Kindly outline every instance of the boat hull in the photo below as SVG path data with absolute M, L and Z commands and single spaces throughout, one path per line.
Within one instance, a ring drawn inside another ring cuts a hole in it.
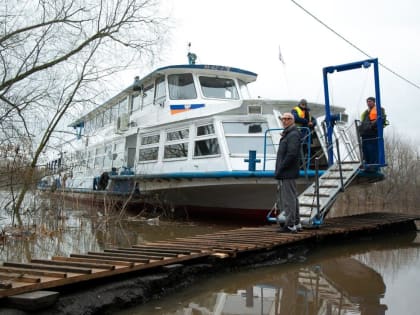
M 277 198 L 277 181 L 273 179 L 255 179 L 240 183 L 231 182 L 229 183 L 208 185 L 204 186 L 186 187 L 181 187 L 156 192 L 166 205 L 171 206 L 171 210 L 188 218 L 197 219 L 202 219 L 214 221 L 231 221 L 252 222 L 256 224 L 262 224 L 267 223 L 266 217 L 269 211 L 273 208 Z M 301 192 L 307 187 L 310 182 L 305 179 L 298 179 L 297 183 L 298 191 Z
M 93 205 L 103 208 L 127 209 L 133 214 L 151 212 L 155 214 L 159 212 L 167 216 L 186 219 L 226 222 L 244 222 L 260 225 L 268 222 L 266 216 L 274 206 L 277 196 L 277 180 L 271 177 L 232 178 L 198 178 L 149 179 L 129 178 L 112 182 L 109 187 L 110 191 L 95 191 L 91 190 L 63 189 L 56 190 L 66 198 L 87 205 Z M 312 181 L 301 176 L 297 181 L 298 192 L 302 192 Z M 122 192 L 115 191 L 123 188 Z

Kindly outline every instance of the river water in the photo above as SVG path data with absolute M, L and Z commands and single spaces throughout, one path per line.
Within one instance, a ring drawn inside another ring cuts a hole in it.
M 155 301 L 114 313 L 121 315 L 136 314 L 193 315 L 223 314 L 227 315 L 264 314 L 327 314 L 361 314 L 366 315 L 397 314 L 413 315 L 420 314 L 418 303 L 420 282 L 420 234 L 413 232 L 400 235 L 391 235 L 333 245 L 322 245 L 295 254 L 288 261 L 214 275 L 207 279 L 196 282 L 190 287 Z M 67 256 L 72 253 L 85 253 L 89 251 L 98 251 L 115 246 L 131 246 L 139 243 L 214 232 L 234 228 L 238 226 L 206 223 L 165 221 L 158 219 L 131 218 L 129 221 L 95 211 L 57 208 L 52 204 L 37 214 L 27 212 L 24 217 L 36 225 L 27 225 L 24 230 L 10 228 L 10 213 L 0 213 L 0 226 L 6 235 L 0 244 L 0 261 L 28 261 L 32 258 L 49 258 L 55 255 Z
M 297 257 L 295 261 L 284 264 L 234 272 L 213 277 L 195 284 L 187 289 L 162 299 L 116 313 L 120 315 L 150 314 L 175 315 L 197 315 L 218 314 L 241 315 L 250 314 L 267 315 L 272 314 L 305 315 L 360 314 L 364 315 L 397 314 L 414 315 L 419 314 L 420 258 L 420 237 L 414 234 L 386 237 L 376 240 L 366 240 L 358 243 L 316 248 L 307 253 Z

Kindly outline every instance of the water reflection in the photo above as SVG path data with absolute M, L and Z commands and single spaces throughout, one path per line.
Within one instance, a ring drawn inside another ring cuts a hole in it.
M 380 303 L 380 299 L 385 293 L 385 285 L 381 276 L 372 269 L 352 258 L 339 258 L 324 261 L 320 264 L 291 270 L 279 273 L 274 271 L 270 278 L 257 280 L 264 282 L 242 287 L 235 290 L 221 291 L 211 294 L 209 298 L 202 298 L 189 303 L 181 309 L 169 314 L 193 314 L 197 315 L 220 314 L 242 315 L 247 314 L 258 314 L 263 315 L 276 314 L 280 315 L 301 314 L 315 315 L 326 314 L 344 314 L 348 313 L 368 315 L 374 315 L 385 314 L 386 306 Z
M 7 261 L 27 262 L 35 258 L 49 258 L 53 256 L 67 256 L 73 253 L 86 253 L 90 251 L 99 251 L 111 247 L 128 247 L 148 241 L 155 241 L 208 233 L 220 230 L 233 228 L 235 226 L 205 225 L 193 222 L 174 222 L 155 219 L 151 220 L 140 218 L 133 219 L 121 218 L 118 213 L 110 213 L 106 214 L 94 208 L 81 210 L 65 209 L 60 205 L 44 205 L 36 214 L 27 212 L 23 215 L 25 226 L 21 228 L 12 227 L 9 213 L 0 210 L 0 217 L 5 219 L 0 222 L 0 232 L 4 231 L 4 236 L 0 235 L 0 262 Z
M 119 315 L 134 314 L 189 315 L 207 315 L 211 314 L 240 315 L 250 314 L 261 315 L 317 315 L 350 314 L 371 315 L 396 314 L 417 314 L 417 300 L 407 301 L 404 311 L 393 305 L 387 305 L 386 296 L 390 286 L 391 292 L 395 291 L 392 282 L 386 283 L 384 279 L 394 278 L 402 270 L 417 270 L 420 262 L 420 244 L 415 235 L 411 234 L 378 241 L 370 241 L 365 244 L 346 244 L 342 246 L 316 249 L 312 255 L 306 255 L 306 262 L 299 262 L 303 256 L 291 263 L 217 276 L 217 278 L 202 282 L 183 292 L 129 310 L 118 312 Z M 415 278 L 412 282 L 398 288 L 400 296 L 412 290 L 417 290 Z M 394 312 L 388 313 L 390 307 Z M 420 280 L 418 273 L 416 278 Z

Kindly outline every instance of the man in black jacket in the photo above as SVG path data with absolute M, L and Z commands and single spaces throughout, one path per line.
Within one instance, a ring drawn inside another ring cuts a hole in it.
M 290 113 L 284 113 L 281 118 L 281 121 L 284 128 L 278 149 L 276 162 L 275 177 L 279 182 L 279 191 L 277 204 L 285 213 L 286 220 L 281 232 L 296 233 L 298 229 L 301 229 L 300 220 L 298 196 L 296 186 L 296 180 L 299 175 L 299 163 L 300 141 L 300 133 L 294 123 L 294 116 Z

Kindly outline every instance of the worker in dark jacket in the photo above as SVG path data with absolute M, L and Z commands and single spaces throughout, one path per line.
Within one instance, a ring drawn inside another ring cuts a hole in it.
M 284 128 L 278 149 L 276 162 L 275 177 L 279 182 L 278 197 L 277 206 L 282 208 L 280 210 L 284 211 L 286 219 L 284 227 L 281 230 L 282 232 L 295 233 L 301 228 L 300 221 L 298 196 L 296 186 L 296 180 L 299 174 L 300 133 L 294 123 L 294 116 L 290 113 L 284 113 L 281 118 L 281 121 Z
M 376 101 L 374 97 L 368 97 L 366 100 L 367 106 L 368 108 L 362 113 L 361 118 L 361 126 L 359 127 L 359 131 L 362 141 L 363 156 L 366 168 L 365 170 L 369 172 L 374 172 L 378 171 L 378 154 L 379 148 L 378 137 L 377 118 L 378 118 L 376 105 Z M 389 124 L 386 117 L 385 110 L 382 106 L 381 108 L 382 126 L 385 127 Z

